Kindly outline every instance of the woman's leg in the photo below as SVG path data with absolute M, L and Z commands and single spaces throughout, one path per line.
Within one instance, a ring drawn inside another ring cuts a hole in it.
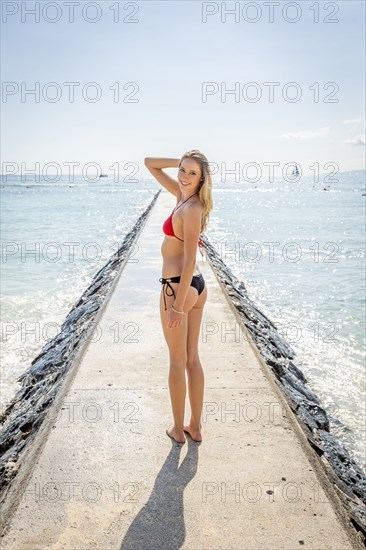
M 199 358 L 198 349 L 199 337 L 203 313 L 203 308 L 206 302 L 208 294 L 206 284 L 205 288 L 199 296 L 195 305 L 188 313 L 187 355 L 187 364 L 186 366 L 188 378 L 188 387 L 191 410 L 191 418 L 189 424 L 184 426 L 184 430 L 188 432 L 195 441 L 202 441 L 201 428 L 201 417 L 203 404 L 204 386 L 204 372 Z
M 186 440 L 183 429 L 186 392 L 186 380 L 185 369 L 187 361 L 187 336 L 188 314 L 183 315 L 183 321 L 179 327 L 171 328 L 167 328 L 167 322 L 168 312 L 176 297 L 165 295 L 167 310 L 165 310 L 163 293 L 164 287 L 162 287 L 160 298 L 160 314 L 163 331 L 169 350 L 169 358 L 170 362 L 168 382 L 174 421 L 174 426 L 168 430 L 169 434 L 178 441 L 184 443 Z M 190 286 L 186 299 L 186 309 L 193 305 L 197 297 L 197 290 Z M 176 295 L 179 283 L 170 283 Z

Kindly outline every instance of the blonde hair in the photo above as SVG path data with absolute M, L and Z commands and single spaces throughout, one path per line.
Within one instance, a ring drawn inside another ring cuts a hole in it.
M 209 221 L 210 213 L 213 208 L 212 191 L 212 175 L 210 169 L 208 160 L 205 155 L 196 149 L 184 153 L 180 160 L 179 164 L 179 168 L 183 159 L 188 158 L 194 159 L 200 166 L 201 172 L 201 178 L 198 189 L 198 195 L 203 206 L 203 209 L 201 225 L 201 232 L 205 231 Z

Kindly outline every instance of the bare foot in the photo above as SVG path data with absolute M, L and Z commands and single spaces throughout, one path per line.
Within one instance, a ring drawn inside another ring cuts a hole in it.
M 178 430 L 174 427 L 170 428 L 166 428 L 166 432 L 169 437 L 178 443 L 183 444 L 187 441 L 186 440 L 183 430 Z
M 202 428 L 201 424 L 199 429 L 195 428 L 195 429 L 191 427 L 190 423 L 189 425 L 187 425 L 183 426 L 183 430 L 189 434 L 193 441 L 200 442 L 202 441 L 202 437 L 200 429 Z

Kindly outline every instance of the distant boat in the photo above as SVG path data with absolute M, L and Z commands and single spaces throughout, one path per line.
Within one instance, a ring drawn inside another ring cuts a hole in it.
M 105 174 L 100 174 L 99 178 L 104 178 L 109 176 Z
M 298 169 L 297 165 L 296 163 L 292 173 L 292 176 L 298 176 L 300 173 Z

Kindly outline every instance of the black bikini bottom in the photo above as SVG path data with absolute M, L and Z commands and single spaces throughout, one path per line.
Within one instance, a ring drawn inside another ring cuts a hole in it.
M 164 298 L 165 310 L 167 310 L 165 297 L 165 293 L 168 296 L 174 296 L 175 299 L 175 293 L 173 288 L 169 283 L 174 282 L 180 283 L 181 276 L 174 276 L 176 277 L 164 278 L 160 278 L 159 281 L 163 284 L 163 294 Z M 201 273 L 198 275 L 193 276 L 190 286 L 192 286 L 196 288 L 198 292 L 198 295 L 200 295 L 204 289 L 205 285 L 205 281 Z M 167 293 L 168 287 L 171 289 L 172 293 L 170 294 Z

